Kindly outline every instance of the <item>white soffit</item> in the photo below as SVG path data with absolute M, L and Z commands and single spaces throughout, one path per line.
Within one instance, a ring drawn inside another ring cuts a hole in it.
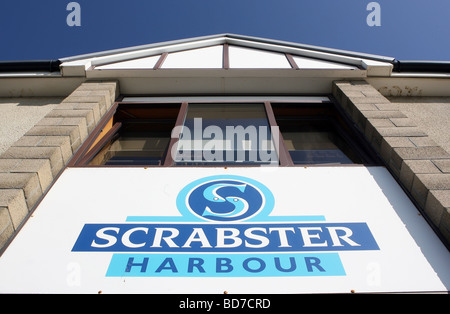
M 292 67 L 291 66 L 286 58 L 285 54 L 261 50 L 250 48 L 235 46 L 230 46 L 229 50 L 230 68 L 284 68 L 288 69 Z
M 169 53 L 167 57 L 164 61 L 161 67 L 163 69 L 196 68 L 222 68 L 223 62 L 223 45 L 218 45 L 216 46 L 208 47 L 178 52 Z

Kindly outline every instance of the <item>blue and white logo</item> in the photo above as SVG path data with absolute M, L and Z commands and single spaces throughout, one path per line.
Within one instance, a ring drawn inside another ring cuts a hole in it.
M 230 221 L 240 221 L 248 219 L 257 215 L 264 210 L 272 211 L 273 207 L 273 197 L 270 191 L 263 185 L 257 181 L 242 177 L 232 176 L 213 176 L 198 180 L 188 185 L 179 193 L 177 202 L 179 209 L 186 209 L 191 213 L 200 218 L 207 221 L 227 222 Z
M 271 214 L 275 207 L 275 200 L 273 194 L 264 184 L 246 177 L 230 175 L 217 175 L 198 179 L 184 186 L 177 195 L 176 206 L 181 215 L 165 216 L 128 216 L 126 223 L 85 224 L 72 250 L 74 252 L 114 252 L 106 276 L 111 277 L 259 277 L 287 276 L 345 276 L 345 271 L 337 251 L 380 250 L 367 224 L 363 222 L 326 222 L 323 215 L 301 216 L 283 216 Z M 291 206 L 295 206 L 294 199 Z

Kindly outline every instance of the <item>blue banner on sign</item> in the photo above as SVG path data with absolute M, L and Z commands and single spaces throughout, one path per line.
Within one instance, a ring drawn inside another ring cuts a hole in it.
M 377 250 L 379 248 L 366 223 L 294 223 L 212 224 L 208 223 L 188 224 L 158 224 L 143 224 L 125 223 L 123 224 L 86 224 L 82 230 L 72 250 L 81 252 L 86 251 L 113 252 L 169 252 L 173 253 L 194 252 L 286 252 L 319 251 Z
M 289 253 L 285 254 L 195 254 L 114 254 L 106 274 L 107 277 L 272 277 L 295 276 L 345 276 L 345 272 L 340 259 L 338 253 L 319 253 L 315 254 L 299 253 Z

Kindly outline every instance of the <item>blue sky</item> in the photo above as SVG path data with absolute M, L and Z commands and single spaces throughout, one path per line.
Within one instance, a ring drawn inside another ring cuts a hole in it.
M 0 3 L 0 60 L 22 60 L 55 59 L 87 53 L 178 39 L 223 33 L 232 33 L 381 55 L 404 60 L 450 60 L 450 0 L 378 0 L 381 10 L 381 26 L 368 27 L 366 19 L 371 12 L 366 10 L 370 0 L 145 0 L 79 0 L 81 11 L 81 27 L 68 27 L 66 20 L 68 13 L 66 6 L 72 0 L 10 0 Z

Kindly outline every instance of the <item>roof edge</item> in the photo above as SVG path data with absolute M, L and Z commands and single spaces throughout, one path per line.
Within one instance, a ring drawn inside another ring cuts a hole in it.
M 396 58 L 377 55 L 349 51 L 323 47 L 296 43 L 292 42 L 263 38 L 251 36 L 228 33 L 221 33 L 223 34 L 210 35 L 169 41 L 150 44 L 117 49 L 104 51 L 63 58 L 59 59 L 63 62 L 66 62 L 98 57 L 114 54 L 118 54 L 140 50 L 155 48 L 172 45 L 188 43 L 197 41 L 224 38 L 236 39 L 260 42 L 261 43 L 286 46 L 293 48 L 304 49 L 320 52 L 334 54 L 351 57 L 367 59 L 383 62 L 392 63 Z
M 166 46 L 179 44 L 186 43 L 203 40 L 214 39 L 223 37 L 227 37 L 227 34 L 219 34 L 217 35 L 211 35 L 196 37 L 185 39 L 181 39 L 169 41 L 155 43 L 116 49 L 79 55 L 70 57 L 60 58 L 61 62 L 67 62 L 104 56 L 113 54 L 117 54 L 135 51 L 140 50 L 155 48 Z
M 293 48 L 306 49 L 321 52 L 333 54 L 337 54 L 345 56 L 359 58 L 368 59 L 376 61 L 392 63 L 396 58 L 390 57 L 377 55 L 357 52 L 325 47 L 303 44 L 279 40 L 276 40 L 244 35 L 232 34 L 224 34 L 228 37 L 237 39 L 258 41 L 262 43 L 281 45 L 288 46 Z
M 393 72 L 402 73 L 450 73 L 450 61 L 428 61 L 400 60 L 390 57 L 369 54 L 316 46 L 250 36 L 228 33 L 221 33 L 223 34 L 209 35 L 189 38 L 155 43 L 151 44 L 130 47 L 85 54 L 69 57 L 51 60 L 35 60 L 13 61 L 0 61 L 0 73 L 7 73 L 14 72 L 18 73 L 31 72 L 59 72 L 61 63 L 92 58 L 141 50 L 194 42 L 222 38 L 226 40 L 227 38 L 241 40 L 253 41 L 265 44 L 270 44 L 290 47 L 292 48 L 305 49 L 318 52 L 334 54 L 349 57 L 360 58 L 393 64 Z

